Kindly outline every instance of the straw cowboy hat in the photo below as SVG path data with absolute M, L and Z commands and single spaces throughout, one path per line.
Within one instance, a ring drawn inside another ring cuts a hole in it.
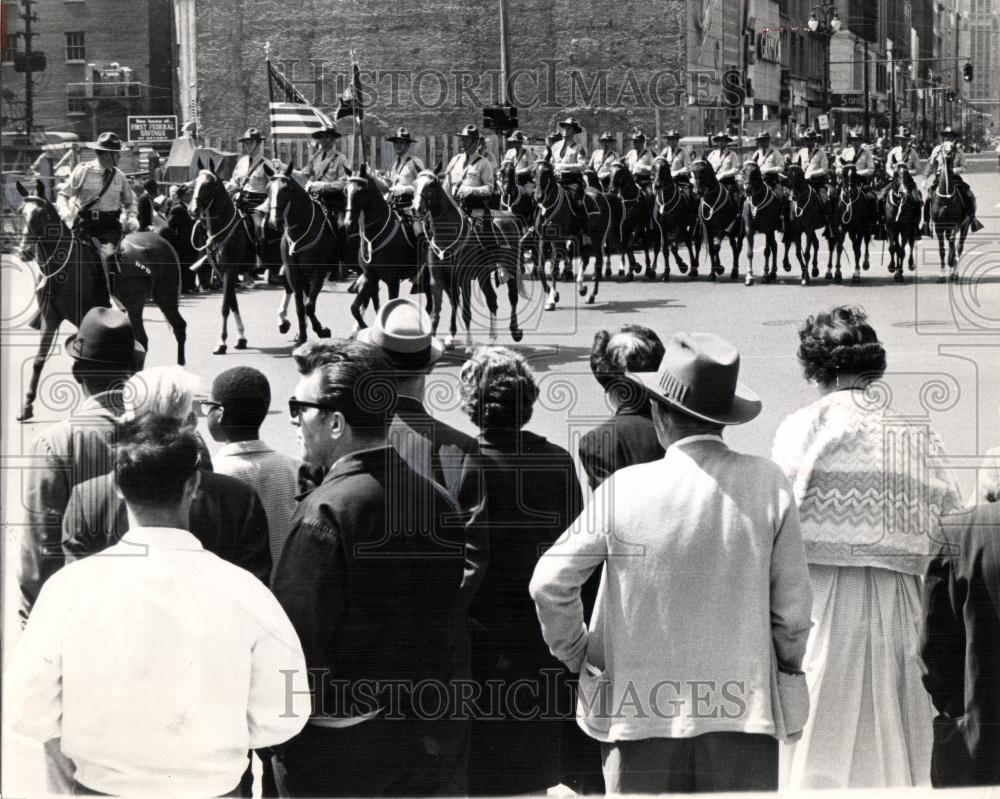
M 598 141 L 603 143 L 606 142 L 616 142 L 615 136 L 609 131 L 604 131 L 599 135 Z
M 418 369 L 428 367 L 440 359 L 444 351 L 442 343 L 431 334 L 432 322 L 426 311 L 408 299 L 398 298 L 388 302 L 382 306 L 373 325 L 358 332 L 357 340 L 380 348 L 396 366 L 406 369 Z
M 100 134 L 96 141 L 89 145 L 90 149 L 97 151 L 112 152 L 120 153 L 122 150 L 122 143 L 118 135 L 112 132 L 105 132 Z
M 387 141 L 394 143 L 402 143 L 411 144 L 417 141 L 413 138 L 412 138 L 408 130 L 404 127 L 400 127 L 394 136 L 387 137 Z
M 468 124 L 456 135 L 463 138 L 474 139 L 479 139 L 481 136 L 479 129 L 475 124 Z
M 575 117 L 569 117 L 557 124 L 561 128 L 568 128 L 570 134 L 577 134 L 583 131 L 582 127 L 578 123 Z
M 712 143 L 730 143 L 734 141 L 734 140 L 729 134 L 724 131 L 721 131 L 713 135 L 711 139 Z
M 239 142 L 254 141 L 259 142 L 263 140 L 263 136 L 256 127 L 250 127 L 244 132 L 243 136 L 238 139 Z
M 734 425 L 748 422 L 760 414 L 763 405 L 757 395 L 738 381 L 740 357 L 736 348 L 723 338 L 712 334 L 682 332 L 673 336 L 666 345 L 665 352 L 658 371 L 629 373 L 630 377 L 642 385 L 652 400 L 698 419 L 717 424 Z
M 332 138 L 340 138 L 342 135 L 334 125 L 325 125 L 311 134 L 311 138 L 319 140 L 319 139 Z

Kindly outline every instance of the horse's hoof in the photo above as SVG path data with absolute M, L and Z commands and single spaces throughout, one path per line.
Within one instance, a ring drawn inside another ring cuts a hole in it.
M 594 305 L 596 301 L 596 297 L 595 295 L 591 295 L 587 298 L 586 303 L 588 305 Z
M 894 278 L 894 282 L 902 284 L 904 280 L 903 272 L 900 270 L 895 273 Z
M 475 349 L 473 345 L 467 343 L 464 346 L 464 354 L 467 356 L 471 356 Z M 495 338 L 494 343 L 495 345 Z
M 646 279 L 651 281 L 657 279 L 657 276 L 655 270 L 647 269 L 644 275 Z
M 670 278 L 670 271 L 666 270 L 661 278 L 662 282 L 669 282 Z
M 305 343 L 307 339 L 305 335 L 301 334 L 298 334 L 292 339 L 293 345 L 298 346 Z
M 698 270 L 697 268 L 692 268 L 690 271 L 689 276 L 692 280 L 697 279 L 699 275 Z
M 612 277 L 612 271 L 610 267 L 606 267 L 604 273 L 604 278 L 610 280 Z
M 282 319 L 279 324 L 278 330 L 280 334 L 286 334 L 290 330 L 291 326 L 290 321 L 286 319 Z
M 318 337 L 322 339 L 331 338 L 333 334 L 329 328 L 324 327 L 316 331 Z
M 890 263 L 888 267 L 888 270 L 890 274 L 895 272 L 895 267 L 894 265 Z
M 808 277 L 803 277 L 799 283 L 803 286 L 809 286 L 810 282 Z
M 861 284 L 861 279 L 860 274 L 856 273 L 853 276 L 852 274 L 851 283 L 857 285 Z
M 239 350 L 247 350 L 247 338 L 239 338 L 234 346 L 234 349 Z
M 633 282 L 634 278 L 632 272 L 629 272 L 624 275 L 624 282 Z
M 560 301 L 560 295 L 558 291 L 555 291 L 553 295 L 553 301 L 556 302 L 556 303 Z
M 944 274 L 940 274 L 938 277 L 936 282 L 942 284 L 946 282 L 947 278 Z
M 819 276 L 819 272 L 818 267 L 814 266 L 811 271 L 811 277 L 816 280 Z
M 587 286 L 583 283 L 579 283 L 578 286 L 579 294 L 581 297 L 587 295 Z
M 910 271 L 914 271 L 915 269 L 915 264 L 911 263 L 908 263 L 908 270 Z
M 834 280 L 834 276 L 832 272 L 828 270 L 825 274 L 825 280 L 830 281 Z
M 754 285 L 755 281 L 754 277 L 748 274 L 745 280 L 745 284 L 748 288 L 749 287 Z
M 678 261 L 678 269 L 681 274 L 687 273 L 688 269 L 688 265 L 682 261 Z
M 227 345 L 220 343 L 214 348 L 213 353 L 215 355 L 223 355 L 227 353 Z
M 862 268 L 866 271 L 868 271 L 870 267 L 870 263 L 867 259 L 862 263 Z
M 738 270 L 734 268 L 731 272 L 730 276 L 731 280 L 735 281 L 739 278 L 739 274 Z
M 619 277 L 623 277 L 625 275 L 625 271 L 624 267 L 620 267 L 618 271 L 618 275 Z
M 512 339 L 516 342 L 520 342 L 523 338 L 523 330 L 518 327 L 512 327 L 510 331 Z
M 450 350 L 454 348 L 455 340 L 452 335 L 447 335 L 444 341 L 444 346 L 446 350 Z
M 554 301 L 550 300 L 545 303 L 544 310 L 549 311 L 555 310 L 556 305 Z
M 20 413 L 16 417 L 17 422 L 25 422 L 31 420 L 34 416 L 32 404 L 25 404 Z
M 783 263 L 783 267 L 784 271 L 789 272 L 791 271 L 791 263 L 787 261 Z
M 836 284 L 841 284 L 842 282 L 842 274 L 839 270 L 835 274 L 833 279 Z

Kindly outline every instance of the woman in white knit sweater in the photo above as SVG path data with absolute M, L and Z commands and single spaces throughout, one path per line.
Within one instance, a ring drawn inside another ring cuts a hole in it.
M 944 454 L 940 442 L 928 426 L 897 415 L 886 407 L 884 386 L 878 383 L 886 368 L 886 353 L 862 310 L 842 306 L 808 319 L 800 331 L 799 357 L 807 380 L 815 385 L 821 398 L 785 419 L 776 433 L 772 456 L 790 479 L 799 509 L 813 595 L 813 625 L 803 666 L 809 683 L 812 712 L 801 739 L 782 754 L 782 788 L 848 788 L 929 785 L 933 706 L 921 683 L 919 657 L 920 579 L 932 548 L 931 533 L 937 516 L 962 505 L 956 476 L 933 463 Z

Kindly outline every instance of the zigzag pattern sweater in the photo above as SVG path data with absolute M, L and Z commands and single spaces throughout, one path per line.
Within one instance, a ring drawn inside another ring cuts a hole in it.
M 934 547 L 933 537 L 938 516 L 961 507 L 960 487 L 954 474 L 938 462 L 945 455 L 940 441 L 925 421 L 899 415 L 882 406 L 877 391 L 835 391 L 784 419 L 776 434 L 771 456 L 790 480 L 799 510 L 807 559 L 810 563 L 838 566 L 871 566 L 922 575 Z

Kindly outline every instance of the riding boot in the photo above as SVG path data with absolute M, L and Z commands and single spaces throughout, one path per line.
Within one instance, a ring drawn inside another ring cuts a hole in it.
M 930 229 L 931 211 L 931 199 L 929 197 L 924 200 L 923 209 L 923 213 L 924 221 L 921 230 L 921 234 L 925 237 L 931 237 L 932 234 Z
M 976 232 L 983 229 L 984 225 L 980 222 L 976 216 L 976 203 L 975 198 L 970 189 L 966 187 L 962 190 L 969 210 L 970 221 L 970 232 Z

